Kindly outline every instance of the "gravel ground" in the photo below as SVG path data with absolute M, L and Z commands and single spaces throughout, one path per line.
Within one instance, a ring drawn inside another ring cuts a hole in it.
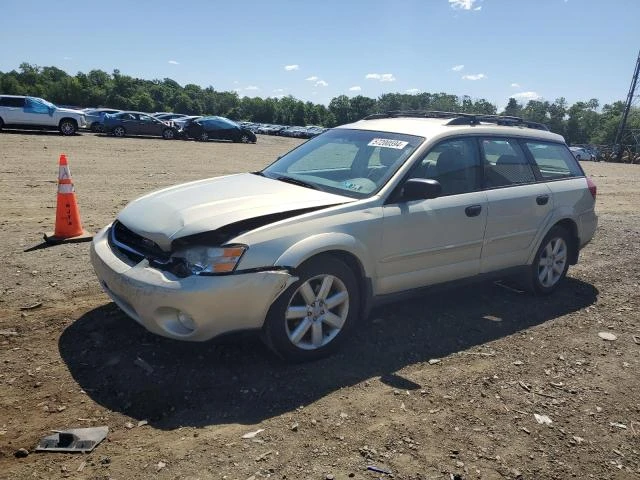
M 137 138 L 117 139 L 87 133 L 67 139 L 56 134 L 7 132 L 0 135 L 0 246 L 0 478 L 156 479 L 368 479 L 392 477 L 366 468 L 373 465 L 401 479 L 579 479 L 640 478 L 640 266 L 639 165 L 585 163 L 584 167 L 598 185 L 599 230 L 560 290 L 549 298 L 535 298 L 491 282 L 426 295 L 375 310 L 346 349 L 331 358 L 306 365 L 287 365 L 274 358 L 254 336 L 245 335 L 207 344 L 186 344 L 152 336 L 124 315 L 103 294 L 88 262 L 88 243 L 37 249 L 43 232 L 53 229 L 58 155 L 68 155 L 85 228 L 93 232 L 109 222 L 127 202 L 146 192 L 184 181 L 262 168 L 300 141 L 260 135 L 256 145 L 170 141 Z M 39 439 L 54 429 L 108 425 L 109 438 L 87 455 L 32 453 Z M 13 456 L 20 447 L 32 452 L 24 459 Z M 614 333 L 615 341 L 601 340 L 599 332 Z M 540 425 L 534 415 L 547 416 L 553 423 Z M 259 430 L 253 438 L 243 440 L 242 435 Z

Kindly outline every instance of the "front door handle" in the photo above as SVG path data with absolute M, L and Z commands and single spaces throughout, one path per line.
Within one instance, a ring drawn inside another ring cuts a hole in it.
M 537 204 L 542 206 L 547 204 L 549 200 L 549 195 L 545 194 L 544 194 L 536 197 L 536 202 Z
M 481 205 L 473 205 L 465 208 L 465 212 L 468 217 L 475 217 L 479 215 L 481 213 L 482 207 Z

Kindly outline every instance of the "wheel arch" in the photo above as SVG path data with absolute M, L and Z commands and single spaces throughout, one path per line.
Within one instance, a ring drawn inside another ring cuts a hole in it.
M 72 117 L 65 117 L 61 118 L 58 124 L 59 128 L 63 122 L 66 121 L 70 121 L 74 123 L 76 127 L 77 130 L 78 126 L 78 123 L 76 119 Z
M 360 291 L 360 311 L 362 317 L 366 317 L 371 307 L 373 290 L 371 281 L 373 268 L 373 263 L 364 244 L 354 237 L 344 233 L 326 233 L 304 239 L 288 248 L 276 261 L 276 265 L 296 268 L 312 258 L 325 255 L 330 255 L 340 260 L 350 268 L 356 277 Z
M 569 265 L 575 265 L 578 260 L 579 251 L 579 247 L 580 243 L 578 233 L 578 229 L 577 225 L 573 219 L 568 218 L 564 218 L 554 224 L 551 228 L 557 226 L 561 227 L 566 230 L 569 234 L 570 238 L 570 246 Z
M 560 219 L 559 219 L 552 223 L 540 234 L 535 243 L 528 264 L 532 263 L 541 243 L 552 228 L 559 226 L 568 232 L 570 245 L 569 262 L 570 265 L 574 265 L 577 263 L 580 249 L 579 247 L 580 243 L 577 224 L 572 218 L 565 217 Z

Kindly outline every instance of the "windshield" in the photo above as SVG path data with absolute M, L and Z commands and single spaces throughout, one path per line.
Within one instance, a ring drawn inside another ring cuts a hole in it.
M 270 178 L 281 179 L 293 179 L 318 189 L 355 198 L 365 198 L 377 192 L 425 139 L 421 137 L 387 132 L 343 129 L 332 129 L 308 141 L 285 155 L 260 173 Z

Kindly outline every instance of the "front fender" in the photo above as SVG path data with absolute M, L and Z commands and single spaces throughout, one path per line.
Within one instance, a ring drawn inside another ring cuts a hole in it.
M 366 277 L 371 277 L 374 268 L 374 264 L 367 248 L 362 242 L 353 236 L 345 233 L 334 232 L 332 233 L 322 233 L 308 237 L 290 246 L 275 262 L 275 266 L 292 267 L 297 267 L 305 261 L 314 256 L 329 251 L 341 251 L 349 253 L 356 257 L 362 266 Z

